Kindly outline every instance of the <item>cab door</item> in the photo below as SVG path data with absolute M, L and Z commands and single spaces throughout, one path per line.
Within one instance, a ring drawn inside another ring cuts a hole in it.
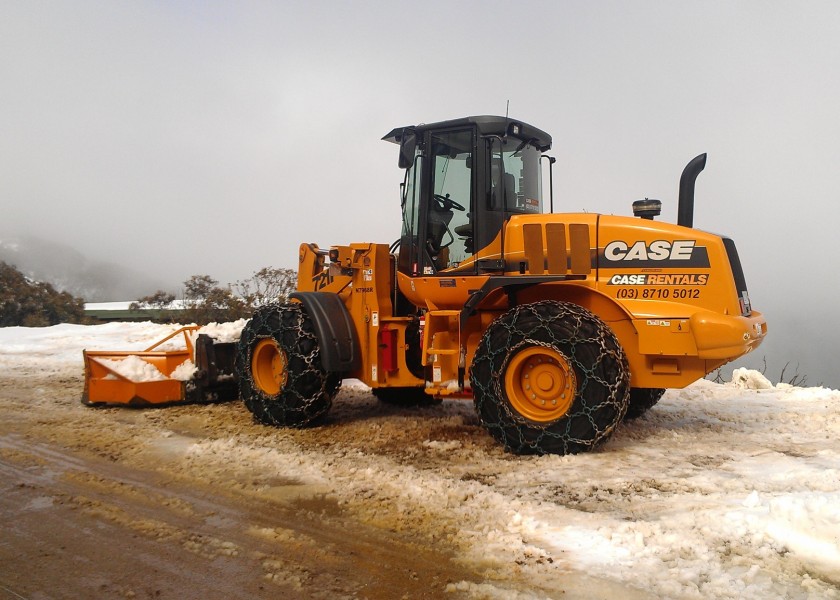
M 435 275 L 445 270 L 457 268 L 475 253 L 473 230 L 475 222 L 475 133 L 473 127 L 447 131 L 428 131 L 419 142 L 414 162 L 407 172 L 403 202 L 403 228 L 400 251 L 400 271 L 408 275 Z

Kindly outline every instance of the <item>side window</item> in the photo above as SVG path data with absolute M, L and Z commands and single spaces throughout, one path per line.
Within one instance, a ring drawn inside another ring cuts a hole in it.
M 507 138 L 500 152 L 498 142 L 494 143 L 490 168 L 490 193 L 489 200 L 491 209 L 501 210 L 504 205 L 505 211 L 512 213 L 542 213 L 540 162 L 540 153 L 538 149 L 515 138 Z
M 403 235 L 407 236 L 415 235 L 418 230 L 419 220 L 419 204 L 420 182 L 422 170 L 422 158 L 418 158 L 412 167 L 407 170 L 404 184 L 402 205 L 403 215 Z
M 417 148 L 414 162 L 406 171 L 402 192 L 402 231 L 399 255 L 399 267 L 402 272 L 413 273 L 417 271 L 417 266 L 420 261 L 420 255 L 418 251 L 418 243 L 420 227 L 420 193 L 424 161 L 419 147 Z
M 434 266 L 429 272 L 456 267 L 474 253 L 472 228 L 473 168 L 473 130 L 463 130 L 433 135 L 431 139 L 432 196 L 427 214 L 427 241 L 426 248 Z

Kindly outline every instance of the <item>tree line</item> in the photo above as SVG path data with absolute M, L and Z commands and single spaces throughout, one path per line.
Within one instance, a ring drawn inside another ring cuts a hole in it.
M 250 317 L 257 308 L 265 304 L 276 301 L 284 301 L 296 287 L 297 275 L 294 270 L 282 268 L 266 267 L 254 273 L 251 277 L 226 286 L 220 286 L 218 281 L 208 275 L 194 275 L 185 281 L 179 310 L 172 311 L 176 298 L 175 294 L 160 290 L 131 304 L 129 308 L 136 311 L 149 310 L 151 320 L 160 320 L 188 322 L 202 325 L 212 322 L 227 322 Z
M 129 308 L 136 311 L 149 311 L 149 319 L 202 324 L 213 322 L 226 322 L 250 317 L 259 306 L 276 301 L 284 301 L 296 287 L 296 272 L 290 269 L 265 267 L 248 278 L 226 286 L 220 286 L 218 281 L 207 275 L 194 275 L 185 281 L 178 310 L 172 310 L 177 296 L 170 292 L 159 290 L 132 303 Z M 84 299 L 65 292 L 59 292 L 51 284 L 30 279 L 12 265 L 0 261 L 0 327 L 16 326 L 37 327 L 66 323 L 86 323 Z

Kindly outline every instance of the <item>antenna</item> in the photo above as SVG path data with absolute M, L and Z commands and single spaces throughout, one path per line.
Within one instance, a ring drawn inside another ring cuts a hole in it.
M 509 114 L 509 105 L 510 103 L 509 98 L 506 102 L 506 107 L 505 118 L 507 121 Z

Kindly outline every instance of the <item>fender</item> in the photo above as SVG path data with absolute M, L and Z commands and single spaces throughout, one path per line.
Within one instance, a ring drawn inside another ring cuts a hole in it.
M 290 293 L 289 298 L 299 301 L 307 313 L 312 319 L 320 346 L 322 363 L 325 370 L 340 373 L 352 372 L 361 368 L 361 356 L 359 342 L 351 316 L 338 294 L 326 292 L 297 292 Z

